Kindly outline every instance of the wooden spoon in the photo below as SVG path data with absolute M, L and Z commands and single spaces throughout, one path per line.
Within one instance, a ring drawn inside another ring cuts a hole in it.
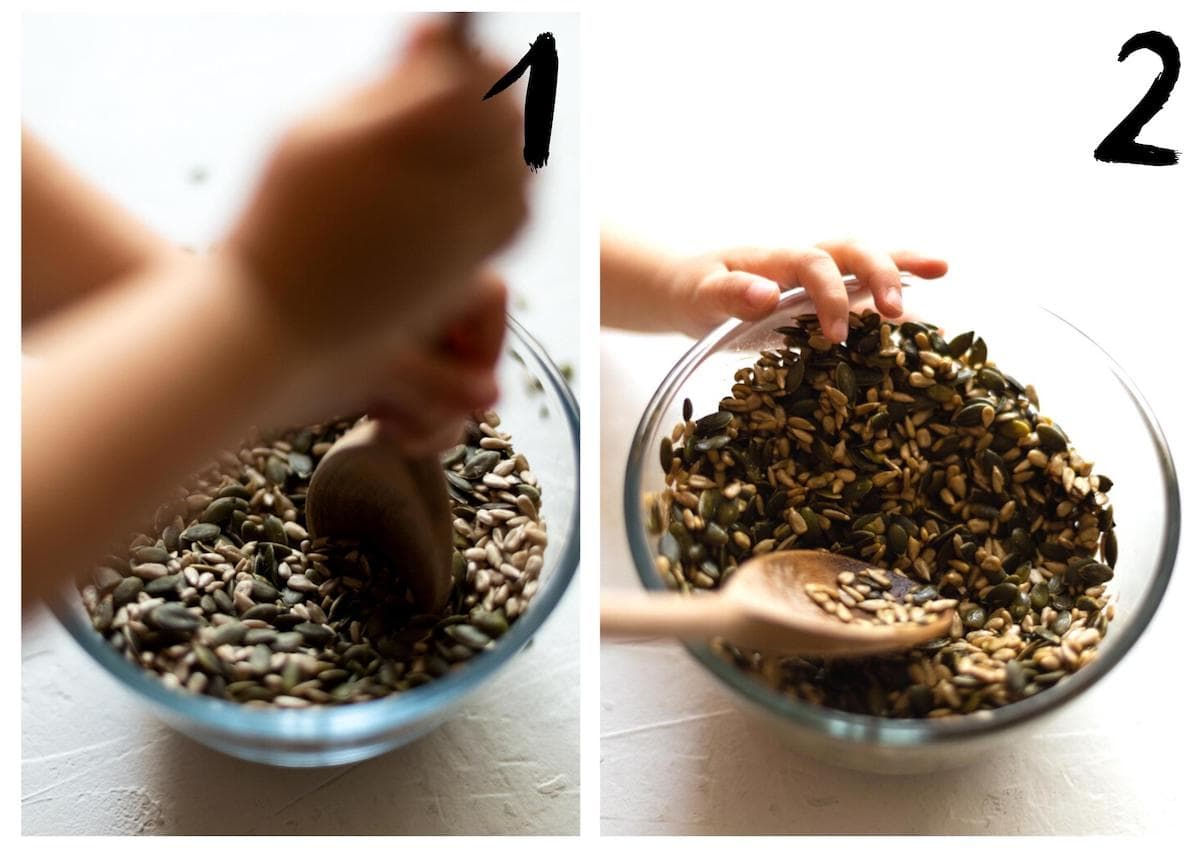
M 947 633 L 954 613 L 945 610 L 920 623 L 858 625 L 844 623 L 817 605 L 804 590 L 807 583 L 817 583 L 835 587 L 837 575 L 843 571 L 857 572 L 867 567 L 865 563 L 823 551 L 789 550 L 754 557 L 740 565 L 717 592 L 694 593 L 689 596 L 673 593 L 604 594 L 601 601 L 601 627 L 603 635 L 673 636 L 683 639 L 723 637 L 736 645 L 777 654 L 827 656 L 862 656 L 888 653 L 927 642 Z M 899 601 L 915 584 L 889 571 L 893 586 L 887 592 Z M 858 616 L 868 618 L 867 612 L 857 611 Z
M 444 607 L 452 587 L 451 518 L 444 471 L 437 457 L 412 458 L 403 454 L 395 443 L 380 436 L 377 422 L 367 418 L 346 432 L 319 461 L 309 483 L 305 506 L 309 532 L 313 537 L 336 536 L 358 539 L 385 566 L 405 573 L 416 604 L 427 613 L 437 613 Z

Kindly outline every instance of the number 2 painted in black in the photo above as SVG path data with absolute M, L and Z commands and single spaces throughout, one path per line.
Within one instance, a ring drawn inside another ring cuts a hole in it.
M 1158 55 L 1164 67 L 1139 102 L 1099 145 L 1094 152 L 1095 159 L 1104 162 L 1162 166 L 1178 164 L 1179 152 L 1170 149 L 1136 142 L 1136 138 L 1146 123 L 1162 109 L 1178 79 L 1180 67 L 1180 53 L 1172 39 L 1160 32 L 1149 31 L 1135 34 L 1121 48 L 1117 59 L 1122 62 L 1136 50 L 1147 49 Z

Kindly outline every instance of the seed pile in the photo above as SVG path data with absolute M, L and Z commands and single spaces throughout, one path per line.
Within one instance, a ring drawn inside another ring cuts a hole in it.
M 848 570 L 838 573 L 835 586 L 812 582 L 804 585 L 806 595 L 828 614 L 834 616 L 844 623 L 860 626 L 888 626 L 907 623 L 921 624 L 930 621 L 946 610 L 956 608 L 958 601 L 940 597 L 933 587 L 912 585 L 901 593 L 895 587 L 892 575 L 882 568 L 868 567 L 856 573 Z M 858 611 L 867 615 L 855 615 L 853 611 Z
M 227 452 L 156 511 L 151 530 L 134 536 L 127 549 L 107 557 L 80 592 L 94 627 L 125 657 L 158 674 L 167 686 L 253 705 L 291 707 L 357 702 L 382 697 L 426 683 L 490 647 L 524 611 L 538 587 L 547 535 L 540 513 L 541 489 L 525 457 L 516 451 L 493 411 L 467 423 L 465 441 L 442 457 L 453 518 L 453 592 L 441 615 L 419 614 L 401 577 L 383 566 L 373 568 L 368 554 L 349 539 L 310 539 L 304 524 L 304 503 L 310 474 L 336 439 L 356 422 L 349 418 L 297 430 L 269 439 L 253 437 L 237 452 Z
M 947 341 L 932 324 L 909 322 L 894 327 L 872 312 L 851 315 L 848 342 L 836 345 L 821 335 L 814 315 L 778 329 L 787 347 L 762 352 L 754 365 L 737 370 L 730 393 L 714 412 L 693 421 L 691 400 L 684 402 L 684 418 L 662 442 L 660 456 L 667 486 L 659 495 L 647 494 L 648 529 L 659 536 L 657 566 L 668 584 L 684 592 L 713 589 L 750 556 L 790 548 L 822 548 L 864 561 L 884 573 L 901 573 L 919 584 L 906 604 L 955 609 L 950 635 L 901 654 L 864 660 L 771 658 L 718 641 L 715 650 L 780 690 L 815 704 L 882 716 L 941 716 L 999 707 L 1036 694 L 1094 659 L 1114 611 L 1105 590 L 1118 557 L 1108 480 L 1075 451 L 1060 426 L 1039 411 L 1036 391 L 996 369 L 983 340 L 970 331 Z M 860 606 L 855 591 L 872 605 L 859 575 L 838 587 Z M 827 600 L 846 604 L 836 588 Z

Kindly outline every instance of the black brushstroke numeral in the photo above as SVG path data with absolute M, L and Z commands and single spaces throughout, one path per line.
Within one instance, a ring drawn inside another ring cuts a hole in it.
M 535 171 L 545 166 L 548 161 L 556 95 L 558 68 L 558 57 L 553 33 L 546 32 L 539 35 L 528 51 L 515 66 L 506 73 L 484 96 L 484 101 L 503 91 L 519 79 L 528 67 L 530 75 L 526 93 L 524 121 L 524 144 L 523 157 L 527 165 Z
M 1178 79 L 1180 68 L 1180 53 L 1172 39 L 1158 31 L 1146 31 L 1132 36 L 1122 47 L 1117 58 L 1122 62 L 1130 55 L 1140 49 L 1148 49 L 1161 59 L 1163 68 L 1139 102 L 1099 145 L 1094 153 L 1096 159 L 1103 162 L 1162 166 L 1178 164 L 1179 152 L 1170 149 L 1136 142 L 1136 138 L 1146 123 L 1162 109 Z

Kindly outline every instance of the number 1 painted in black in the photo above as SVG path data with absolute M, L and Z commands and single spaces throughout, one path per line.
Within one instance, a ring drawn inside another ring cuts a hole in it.
M 1178 164 L 1179 152 L 1170 149 L 1136 142 L 1136 137 L 1148 121 L 1162 109 L 1178 79 L 1180 67 L 1180 52 L 1171 38 L 1156 30 L 1135 34 L 1122 47 L 1117 58 L 1122 62 L 1136 50 L 1147 49 L 1158 55 L 1163 64 L 1163 70 L 1155 79 L 1141 100 L 1098 146 L 1094 153 L 1095 159 L 1105 162 L 1162 166 Z
M 486 100 L 504 90 L 518 80 L 528 67 L 530 76 L 526 91 L 525 112 L 525 141 L 523 155 L 526 164 L 535 171 L 545 166 L 548 160 L 556 96 L 558 68 L 558 56 L 553 33 L 546 32 L 540 34 L 522 59 L 499 80 L 482 98 Z

